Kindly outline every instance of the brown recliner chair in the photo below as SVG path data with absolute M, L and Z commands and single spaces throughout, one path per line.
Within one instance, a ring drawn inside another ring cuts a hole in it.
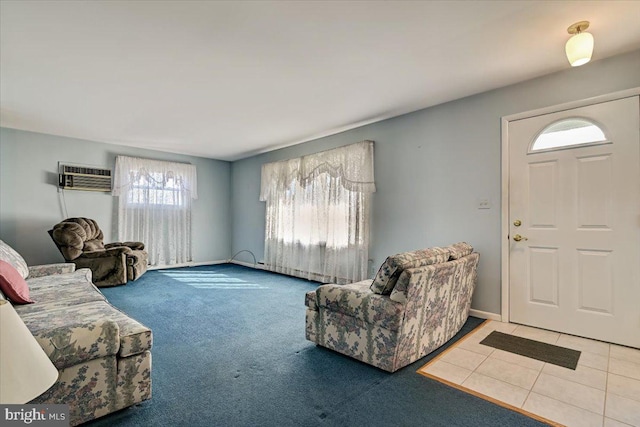
M 148 255 L 144 248 L 144 244 L 140 242 L 119 242 L 103 244 L 103 234 L 95 221 L 87 218 L 68 218 L 53 227 L 49 234 L 67 262 L 75 263 L 77 268 L 88 268 L 92 270 L 94 284 L 99 287 L 105 287 L 125 284 L 130 280 L 137 280 L 147 269 Z

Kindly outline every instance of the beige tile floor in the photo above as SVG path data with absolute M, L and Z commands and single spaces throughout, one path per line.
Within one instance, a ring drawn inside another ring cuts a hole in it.
M 493 321 L 487 321 L 466 338 L 420 369 L 418 373 L 447 382 L 459 388 L 492 400 L 502 402 L 521 412 L 533 414 L 561 425 L 583 427 L 595 426 L 602 427 L 634 426 L 640 427 L 640 350 L 530 327 Z M 479 343 L 493 330 L 582 351 L 576 371 L 492 348 Z

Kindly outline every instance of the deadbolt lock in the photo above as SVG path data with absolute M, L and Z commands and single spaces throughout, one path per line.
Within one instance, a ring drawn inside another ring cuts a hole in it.
M 516 219 L 513 223 L 513 225 L 517 227 L 521 226 L 521 224 L 522 224 L 520 220 Z

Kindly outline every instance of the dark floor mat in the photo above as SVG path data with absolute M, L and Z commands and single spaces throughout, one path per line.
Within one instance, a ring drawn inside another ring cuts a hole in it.
M 494 331 L 479 343 L 495 348 L 553 364 L 570 369 L 575 370 L 581 353 L 582 352 L 571 349 L 529 339 L 503 333 Z

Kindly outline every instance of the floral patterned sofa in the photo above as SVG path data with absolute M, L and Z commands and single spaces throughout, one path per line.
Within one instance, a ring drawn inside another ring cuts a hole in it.
M 393 372 L 425 356 L 445 343 L 459 331 L 467 319 L 476 282 L 479 255 L 467 243 L 459 243 L 445 248 L 436 247 L 428 249 L 398 254 L 387 258 L 374 279 L 345 285 L 325 284 L 306 294 L 306 339 L 387 371 Z
M 15 267 L 27 281 L 30 297 L 35 303 L 22 305 L 14 304 L 15 310 L 59 371 L 59 378 L 50 389 L 29 403 L 69 404 L 70 424 L 76 425 L 138 403 L 151 398 L 151 359 L 152 331 L 148 328 L 112 306 L 93 284 L 91 270 L 85 268 L 76 270 L 74 264 L 67 263 L 28 267 L 20 255 L 0 240 L 0 258 Z

